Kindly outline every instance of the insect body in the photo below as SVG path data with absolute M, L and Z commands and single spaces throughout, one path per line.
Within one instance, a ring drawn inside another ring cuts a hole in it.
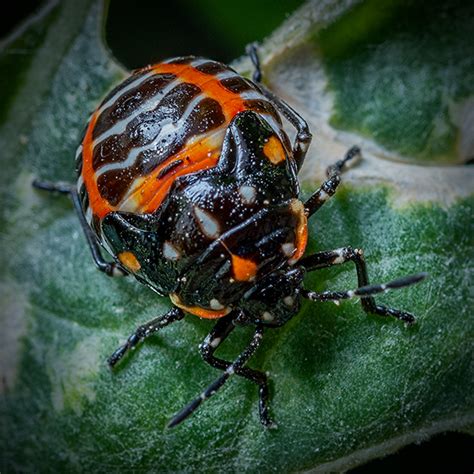
M 322 301 L 359 297 L 365 311 L 413 322 L 412 314 L 376 305 L 373 293 L 411 284 L 423 278 L 422 274 L 400 279 L 385 285 L 369 286 L 362 252 L 349 247 L 303 257 L 307 240 L 307 220 L 336 190 L 344 164 L 360 152 L 353 147 L 343 159 L 328 170 L 328 179 L 304 204 L 301 200 L 297 176 L 311 139 L 307 124 L 296 112 L 259 83 L 260 73 L 255 47 L 248 51 L 256 67 L 253 81 L 244 78 L 227 66 L 207 59 L 191 57 L 173 59 L 136 71 L 108 95 L 92 115 L 77 154 L 78 183 L 76 187 L 36 181 L 37 187 L 71 194 L 97 266 L 108 275 L 131 274 L 158 293 L 169 296 L 174 306 L 168 313 L 140 327 L 108 360 L 113 367 L 130 348 L 166 325 L 183 318 L 185 313 L 218 321 L 200 348 L 205 361 L 224 372 L 220 378 L 172 419 L 170 426 L 176 425 L 192 413 L 207 398 L 217 391 L 233 373 L 257 383 L 260 389 L 260 419 L 264 425 L 271 426 L 267 404 L 268 392 L 266 374 L 244 366 L 260 344 L 264 328 L 281 326 L 299 311 L 301 297 Z M 314 293 L 303 288 L 303 278 L 306 272 L 346 262 L 353 261 L 357 268 L 359 288 L 348 292 Z M 255 333 L 247 349 L 232 363 L 215 357 L 214 352 L 236 325 L 255 324 Z M 291 144 L 282 124 L 285 119 L 297 128 L 295 143 Z M 99 244 L 115 259 L 107 263 L 101 255 Z

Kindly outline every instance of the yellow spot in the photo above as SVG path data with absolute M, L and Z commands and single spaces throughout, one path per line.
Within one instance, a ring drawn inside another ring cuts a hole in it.
M 228 307 L 225 307 L 221 310 L 211 310 L 199 307 L 200 306 L 188 306 L 182 303 L 178 295 L 174 293 L 169 295 L 171 300 L 174 305 L 184 310 L 189 313 L 197 316 L 202 318 L 211 319 L 216 319 L 224 316 L 228 314 L 232 309 Z
M 290 265 L 294 265 L 302 256 L 306 248 L 308 236 L 307 222 L 307 218 L 304 207 L 303 203 L 297 199 L 293 199 L 290 205 L 291 210 L 298 220 L 296 230 L 296 243 L 295 241 L 296 252 L 288 262 Z
M 280 140 L 274 135 L 269 138 L 269 139 L 262 149 L 267 158 L 274 164 L 278 164 L 286 159 L 286 155 Z
M 122 265 L 132 272 L 136 272 L 141 269 L 141 265 L 134 254 L 129 251 L 125 251 L 118 254 L 118 258 Z
M 252 260 L 243 258 L 236 255 L 232 254 L 232 265 L 233 273 L 235 280 L 240 281 L 250 281 L 255 278 L 257 271 L 257 266 Z

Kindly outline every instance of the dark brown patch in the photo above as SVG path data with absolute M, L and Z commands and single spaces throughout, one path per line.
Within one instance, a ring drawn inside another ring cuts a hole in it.
M 80 176 L 82 171 L 83 159 L 82 150 L 77 156 L 75 160 L 75 168 L 77 176 Z
M 204 98 L 197 105 L 183 125 L 162 138 L 165 142 L 142 152 L 138 155 L 133 165 L 127 168 L 107 171 L 98 177 L 97 184 L 100 195 L 113 206 L 118 205 L 136 178 L 147 175 L 167 159 L 181 150 L 192 136 L 204 133 L 218 127 L 226 121 L 220 105 L 216 100 L 209 98 Z M 132 147 L 129 138 L 125 149 L 121 151 L 121 161 L 125 160 Z M 188 99 L 181 108 L 181 116 L 189 102 Z M 170 172 L 172 168 L 165 168 L 162 173 Z M 176 101 L 171 100 L 169 105 L 176 105 Z
M 100 221 L 100 220 L 96 214 L 93 214 L 92 217 L 92 221 L 91 226 L 95 232 L 98 238 L 100 239 L 102 234 L 101 230 Z
M 176 160 L 171 163 L 164 168 L 158 173 L 157 178 L 159 180 L 161 179 L 169 173 L 174 169 L 179 166 L 183 163 L 183 160 L 181 159 L 177 160 Z
M 144 146 L 154 141 L 164 125 L 170 122 L 176 123 L 182 115 L 193 98 L 202 91 L 198 86 L 188 83 L 180 83 L 169 92 L 152 111 L 144 112 L 128 123 L 124 132 L 120 134 L 111 136 L 102 142 L 94 149 L 93 158 L 93 167 L 96 171 L 106 164 L 124 161 L 133 148 Z M 164 149 L 172 145 L 173 139 L 168 136 L 163 136 L 162 141 L 158 146 L 162 151 L 161 155 L 171 156 Z M 152 169 L 160 163 L 151 163 Z M 184 130 L 177 130 L 176 134 L 182 133 Z
M 244 78 L 239 76 L 235 76 L 233 77 L 227 78 L 220 81 L 225 88 L 231 92 L 235 93 L 239 93 L 253 89 L 255 88 L 251 83 Z
M 198 105 L 190 116 L 189 119 L 189 131 L 186 139 L 193 135 L 202 134 L 218 127 L 225 122 L 225 117 L 221 105 L 215 99 L 209 98 L 204 98 Z
M 147 80 L 122 95 L 109 107 L 102 112 L 98 118 L 93 131 L 93 139 L 95 139 L 114 125 L 114 124 L 132 114 L 135 110 L 143 105 L 147 101 L 159 96 L 160 91 L 177 77 L 172 74 L 159 74 L 151 77 Z
M 168 60 L 167 63 L 172 64 L 188 64 L 197 59 L 199 59 L 195 56 L 181 56 L 183 57 L 179 57 Z
M 195 67 L 195 69 L 203 73 L 210 75 L 214 75 L 227 71 L 232 70 L 232 69 L 225 65 L 221 63 L 214 61 L 210 61 L 205 63 L 204 63 Z
M 279 114 L 273 105 L 268 101 L 263 98 L 259 99 L 245 100 L 244 104 L 247 109 L 254 111 L 261 114 L 265 114 L 265 113 L 270 115 L 275 119 L 278 124 L 282 124 L 281 118 Z
M 109 202 L 113 206 L 117 206 L 129 188 L 131 184 L 135 179 L 135 175 L 131 173 L 129 168 L 124 169 L 111 170 L 97 178 L 97 186 L 101 196 Z

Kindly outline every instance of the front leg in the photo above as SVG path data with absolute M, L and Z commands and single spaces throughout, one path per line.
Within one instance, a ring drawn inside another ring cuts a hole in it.
M 354 249 L 351 247 L 345 247 L 336 250 L 319 252 L 304 258 L 299 261 L 299 265 L 307 271 L 312 271 L 333 266 L 351 261 L 355 264 L 356 268 L 359 288 L 369 285 L 369 280 L 366 265 L 362 249 Z M 364 311 L 368 313 L 375 314 L 382 316 L 391 316 L 408 323 L 415 323 L 415 317 L 410 313 L 376 304 L 375 299 L 371 296 L 366 296 L 360 300 Z
M 252 78 L 258 88 L 267 98 L 284 116 L 297 130 L 292 152 L 293 156 L 298 168 L 301 169 L 304 160 L 312 139 L 312 135 L 306 120 L 284 101 L 278 97 L 269 90 L 261 83 L 262 79 L 262 73 L 256 43 L 252 43 L 246 47 L 246 51 L 255 68 Z
M 315 191 L 311 197 L 305 202 L 305 211 L 308 217 L 315 213 L 330 197 L 334 195 L 341 180 L 340 176 L 346 163 L 357 156 L 360 156 L 360 149 L 356 146 L 352 146 L 347 152 L 344 158 L 328 168 L 326 172 L 328 179 L 323 183 L 319 189 Z
M 184 312 L 179 308 L 173 308 L 166 313 L 166 314 L 138 327 L 129 337 L 126 342 L 115 351 L 108 359 L 109 366 L 113 368 L 125 355 L 129 351 L 133 349 L 141 342 L 159 330 L 173 322 L 178 321 L 184 318 Z

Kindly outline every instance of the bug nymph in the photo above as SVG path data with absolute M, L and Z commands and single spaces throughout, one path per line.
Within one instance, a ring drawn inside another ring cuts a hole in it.
M 305 120 L 287 104 L 263 87 L 256 48 L 252 44 L 247 50 L 255 68 L 253 80 L 246 79 L 224 64 L 203 58 L 189 57 L 176 58 L 135 71 L 107 96 L 92 115 L 76 155 L 78 185 L 34 181 L 36 188 L 68 194 L 73 202 L 97 267 L 109 276 L 132 275 L 161 295 L 169 295 L 174 307 L 165 314 L 139 327 L 108 359 L 112 368 L 137 344 L 167 325 L 184 318 L 185 313 L 218 321 L 199 348 L 206 363 L 224 373 L 172 419 L 168 426 L 175 426 L 189 416 L 205 400 L 215 393 L 232 374 L 245 378 L 259 385 L 259 412 L 262 425 L 273 426 L 268 410 L 268 387 L 266 373 L 245 366 L 259 346 L 266 328 L 280 327 L 298 313 L 302 298 L 317 301 L 336 301 L 359 297 L 364 311 L 413 323 L 414 317 L 409 313 L 376 304 L 373 294 L 413 284 L 424 278 L 424 274 L 409 276 L 381 285 L 370 285 L 362 250 L 349 247 L 304 256 L 307 242 L 307 220 L 336 192 L 344 165 L 360 153 L 357 147 L 351 148 L 343 158 L 328 169 L 328 178 L 305 203 L 301 202 L 298 176 L 311 140 L 311 134 Z M 355 290 L 318 293 L 303 288 L 305 273 L 352 261 L 357 269 L 358 286 Z M 218 358 L 213 354 L 238 325 L 254 325 L 251 342 L 233 362 Z M 291 144 L 285 130 L 284 121 L 296 128 L 296 139 Z M 114 258 L 109 262 L 102 257 L 101 247 Z

